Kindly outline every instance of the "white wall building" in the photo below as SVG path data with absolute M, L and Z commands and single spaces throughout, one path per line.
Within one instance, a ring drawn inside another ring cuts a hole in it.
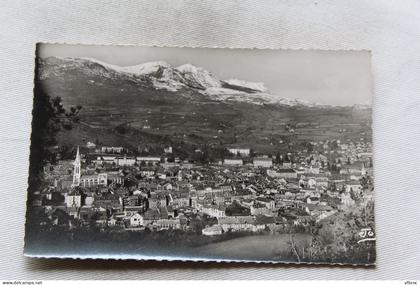
M 248 148 L 228 148 L 228 151 L 233 154 L 236 155 L 239 153 L 240 155 L 245 156 L 249 156 L 250 152 L 250 149 Z
M 242 165 L 243 163 L 242 159 L 225 159 L 224 162 L 225 165 Z
M 259 158 L 254 158 L 253 163 L 254 167 L 265 167 L 267 168 L 272 167 L 273 163 L 272 158 L 258 157 Z

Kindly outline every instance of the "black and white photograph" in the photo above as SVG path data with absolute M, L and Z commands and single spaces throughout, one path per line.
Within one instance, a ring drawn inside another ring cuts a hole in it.
M 370 52 L 366 50 L 313 50 L 247 49 L 51 44 L 38 43 L 35 52 L 34 89 L 24 253 L 30 257 L 247 262 L 309 264 L 376 265 L 374 209 L 374 174 L 372 136 L 372 115 L 373 89 Z

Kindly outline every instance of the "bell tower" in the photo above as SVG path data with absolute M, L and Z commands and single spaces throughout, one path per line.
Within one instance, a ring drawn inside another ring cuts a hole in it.
M 75 187 L 80 185 L 81 173 L 81 160 L 79 151 L 79 147 L 77 147 L 77 152 L 76 157 L 73 163 L 74 167 L 73 176 L 73 181 L 72 186 Z

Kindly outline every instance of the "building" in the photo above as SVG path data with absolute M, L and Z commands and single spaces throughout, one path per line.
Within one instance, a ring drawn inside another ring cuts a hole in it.
M 222 227 L 218 225 L 213 225 L 213 226 L 202 229 L 202 234 L 208 236 L 221 235 L 223 231 Z
M 267 175 L 274 178 L 295 178 L 296 180 L 297 176 L 297 172 L 293 169 L 289 168 L 283 168 L 281 169 L 275 170 L 267 169 Z
M 218 223 L 222 228 L 224 232 L 230 231 L 234 232 L 239 231 L 256 231 L 256 227 L 253 225 L 254 221 L 253 217 L 249 216 L 230 216 L 228 217 L 218 218 Z
M 242 159 L 225 159 L 224 162 L 225 165 L 229 165 L 236 166 L 242 165 L 243 163 Z
M 79 149 L 79 147 L 77 147 L 77 150 L 76 157 L 73 163 L 74 168 L 73 171 L 73 179 L 72 186 L 75 187 L 80 185 L 81 173 L 81 159 Z
M 363 188 L 359 181 L 350 181 L 345 184 L 345 189 L 347 193 L 353 192 L 357 194 L 360 194 Z
M 124 149 L 123 147 L 106 146 L 102 146 L 101 151 L 103 153 L 122 153 Z
M 82 175 L 80 178 L 80 182 L 78 186 L 89 187 L 100 186 L 98 185 L 107 186 L 108 184 L 108 180 L 107 173 L 98 173 L 100 174 L 86 175 Z
M 154 176 L 155 172 L 156 171 L 152 168 L 143 167 L 140 171 L 141 175 L 148 177 Z
M 137 157 L 136 159 L 139 165 L 143 163 L 151 165 L 155 165 L 160 163 L 161 159 L 160 157 Z
M 254 167 L 265 167 L 267 168 L 272 167 L 273 163 L 272 158 L 258 157 L 259 158 L 254 158 L 253 163 Z
M 362 176 L 366 175 L 366 171 L 365 167 L 364 162 L 356 162 L 350 165 L 346 165 L 342 166 L 340 170 L 340 174 L 348 174 L 353 175 Z
M 235 155 L 240 154 L 242 156 L 249 156 L 250 154 L 250 149 L 248 148 L 228 148 L 228 150 L 230 153 Z
M 73 181 L 71 186 L 74 187 L 82 186 L 85 187 L 90 187 L 97 186 L 101 185 L 106 186 L 108 185 L 108 178 L 106 173 L 102 173 L 89 175 L 82 175 L 81 172 L 81 158 L 78 146 L 75 159 L 73 163 L 74 167 L 73 172 Z
M 108 164 L 108 165 L 116 163 L 116 158 L 118 158 L 114 155 L 105 154 L 98 156 L 97 156 L 95 160 L 93 162 L 98 165 L 101 165 Z
M 255 227 L 257 231 L 262 231 L 267 229 L 271 230 L 275 227 L 276 221 L 275 217 L 263 215 L 257 215 L 255 220 L 254 223 Z
M 66 205 L 67 207 L 72 208 L 80 208 L 82 204 L 81 194 L 77 192 L 72 192 L 68 194 L 65 199 Z
M 254 204 L 250 206 L 250 211 L 251 215 L 255 216 L 260 215 L 264 215 L 268 216 L 272 215 L 272 210 L 268 209 L 264 204 L 258 203 L 254 203 Z
M 129 219 L 131 228 L 132 227 L 139 227 L 144 225 L 144 221 L 143 216 L 142 217 L 139 213 L 135 213 L 131 215 Z
M 220 218 L 221 217 L 225 217 L 226 215 L 225 211 L 226 209 L 224 206 L 210 205 L 206 206 L 202 206 L 201 209 L 202 212 L 212 217 Z
M 130 157 L 125 156 L 121 157 L 117 157 L 116 160 L 116 164 L 119 166 L 134 166 L 136 163 L 136 158 L 134 157 Z
M 96 144 L 92 142 L 87 141 L 89 142 L 86 143 L 86 147 L 89 148 L 96 148 Z
M 119 184 L 123 185 L 124 183 L 124 175 L 122 173 L 115 171 L 111 172 L 107 172 L 107 178 L 108 184 Z
M 179 219 L 158 219 L 154 225 L 154 227 L 158 230 L 164 230 L 175 229 L 179 229 L 181 228 L 181 224 Z
M 356 202 L 352 199 L 350 194 L 348 193 L 342 193 L 340 196 L 341 202 L 344 206 L 349 207 L 353 206 L 355 203 Z
M 271 199 L 263 197 L 259 197 L 254 200 L 258 203 L 262 204 L 269 209 L 274 209 L 275 207 L 275 201 Z

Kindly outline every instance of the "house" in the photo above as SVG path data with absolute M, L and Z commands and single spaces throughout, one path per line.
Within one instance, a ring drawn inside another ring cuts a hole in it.
M 129 218 L 130 226 L 133 227 L 137 227 L 142 226 L 144 225 L 144 221 L 143 216 L 138 213 L 133 213 Z
M 317 185 L 317 181 L 313 178 L 309 178 L 307 181 L 307 187 L 310 188 L 315 188 Z
M 223 185 L 218 185 L 218 187 L 217 188 L 221 190 L 223 192 L 231 192 L 233 189 L 231 185 L 227 184 L 221 184 Z
M 307 197 L 306 203 L 309 204 L 316 204 L 320 203 L 320 199 L 317 197 Z
M 98 156 L 98 160 L 101 160 L 102 163 L 100 164 L 112 164 L 116 163 L 116 160 L 117 156 L 113 155 L 103 155 L 99 157 Z
M 357 194 L 360 194 L 363 188 L 359 181 L 348 181 L 350 182 L 346 182 L 345 187 L 345 191 L 348 193 L 353 192 Z
M 67 195 L 65 198 L 65 202 L 67 207 L 78 208 L 82 206 L 82 198 L 81 194 L 77 191 L 73 191 L 68 194 Z
M 143 215 L 144 225 L 148 225 L 153 224 L 158 220 L 160 219 L 160 211 L 157 209 L 153 209 L 149 208 Z
M 362 176 L 366 175 L 366 171 L 365 167 L 364 162 L 361 162 L 357 161 L 357 162 L 347 165 L 342 166 L 340 170 L 340 174 L 346 174 L 358 176 Z
M 176 229 L 180 229 L 181 227 L 181 223 L 179 219 L 158 219 L 154 225 L 154 228 L 156 228 L 156 230 L 163 230 Z
M 178 207 L 191 206 L 192 204 L 192 198 L 190 201 L 189 192 L 177 192 L 172 194 L 171 195 L 172 199 L 171 204 Z
M 113 194 L 109 193 L 102 193 L 104 194 L 95 197 L 95 200 L 92 206 L 93 207 L 97 208 L 112 209 L 121 210 L 122 208 L 123 203 L 122 198 L 118 195 Z
M 123 197 L 123 203 L 124 207 L 131 206 L 142 206 L 144 202 L 143 197 L 139 195 L 134 195 L 134 194 L 131 196 L 127 196 Z
M 202 234 L 208 236 L 221 235 L 223 231 L 222 227 L 219 225 L 213 225 L 213 226 L 202 229 Z
M 147 157 L 136 157 L 137 162 L 141 165 L 143 164 L 150 165 L 155 165 L 160 163 L 161 159 L 160 157 L 155 157 L 149 156 Z
M 144 176 L 149 177 L 154 176 L 155 172 L 156 171 L 152 168 L 148 167 L 142 167 L 142 169 L 140 171 L 141 175 Z
M 226 207 L 222 206 L 212 205 L 208 205 L 206 206 L 202 206 L 201 209 L 202 212 L 212 217 L 221 218 L 219 217 L 224 217 L 226 216 L 225 209 L 226 211 Z
M 236 155 L 239 154 L 242 156 L 249 156 L 250 152 L 250 149 L 248 148 L 239 148 L 231 147 L 233 148 L 228 148 L 229 153 Z
M 275 217 L 263 215 L 257 215 L 255 218 L 254 224 L 257 231 L 262 231 L 267 229 L 267 228 L 271 230 L 275 227 L 276 222 Z
M 118 184 L 122 185 L 124 182 L 124 176 L 123 174 L 116 171 L 112 171 L 114 172 L 107 172 L 107 177 L 108 185 L 111 184 Z
M 324 188 L 328 187 L 329 179 L 326 177 L 322 177 L 322 176 L 320 177 L 316 177 L 314 178 L 316 182 L 316 184 L 315 185 L 319 187 L 326 187 Z
M 243 164 L 243 160 L 241 159 L 224 159 L 224 162 L 223 162 L 225 165 L 238 166 Z
M 124 224 L 122 218 L 117 217 L 116 215 L 112 215 L 108 220 L 108 221 L 107 225 L 111 227 L 115 227 L 115 226 L 119 225 L 123 226 Z
M 99 155 L 94 158 L 92 158 L 92 162 L 97 165 L 101 166 L 105 164 L 110 165 L 110 164 L 114 164 L 116 160 L 116 156 L 115 155 L 105 154 L 101 154 L 103 155 Z
M 100 174 L 85 175 L 81 175 L 80 178 L 80 184 L 78 185 L 85 187 L 93 187 L 102 185 L 103 186 L 107 186 L 108 184 L 108 178 L 107 173 L 98 173 Z
M 243 199 L 241 202 L 242 205 L 249 208 L 254 204 L 254 199 Z
M 88 207 L 91 207 L 93 205 L 94 201 L 94 193 L 90 192 L 88 192 L 84 194 L 86 194 L 86 195 L 84 199 L 84 205 Z
M 265 206 L 267 208 L 271 210 L 275 208 L 275 201 L 269 198 L 263 197 L 259 197 L 255 199 L 256 202 L 261 204 Z
M 310 215 L 316 217 L 316 221 L 319 221 L 335 213 L 335 212 L 331 206 L 326 205 L 322 205 L 306 204 L 305 211 Z
M 372 190 L 366 190 L 362 193 L 363 201 L 367 203 L 371 201 L 373 201 L 374 197 L 374 194 Z
M 280 210 L 286 210 L 295 209 L 297 207 L 295 202 L 290 201 L 286 200 L 281 200 L 283 201 L 278 201 L 276 204 L 276 208 Z
M 258 157 L 253 159 L 253 163 L 254 167 L 262 167 L 267 168 L 272 167 L 273 163 L 272 158 Z
M 116 164 L 119 166 L 134 166 L 136 162 L 136 161 L 135 157 L 130 157 L 125 156 L 121 157 L 117 157 L 116 160 Z
M 224 217 L 218 218 L 218 223 L 222 228 L 224 232 L 231 231 L 235 232 L 236 231 L 256 231 L 256 227 L 254 225 L 254 221 L 253 217 L 249 216 L 230 216 L 228 217 Z
M 163 190 L 165 190 L 170 191 L 174 189 L 174 187 L 170 182 L 166 182 L 161 185 Z
M 307 174 L 319 174 L 320 172 L 320 168 L 316 166 L 312 166 L 312 164 L 309 168 L 305 168 L 304 173 Z
M 255 194 L 250 190 L 248 189 L 237 189 L 231 196 L 232 200 L 242 201 L 240 200 L 244 199 L 249 199 L 253 198 Z
M 96 211 L 93 215 L 92 217 L 96 224 L 102 226 L 107 224 L 108 223 L 107 212 L 105 211 Z
M 106 146 L 102 146 L 101 148 L 101 152 L 104 153 L 122 153 L 124 149 L 123 147 Z
M 96 211 L 94 211 L 89 207 L 84 207 L 84 206 L 78 209 L 78 218 L 82 220 L 86 223 L 91 220 L 91 218 L 95 216 Z
M 86 147 L 89 148 L 96 148 L 96 144 L 92 142 L 88 141 L 86 144 Z
M 165 193 L 159 192 L 155 193 L 152 193 L 150 198 L 148 199 L 149 203 L 149 208 L 151 208 L 155 209 L 160 207 L 167 206 L 169 203 L 169 195 L 168 197 Z
M 355 203 L 355 202 L 351 197 L 349 193 L 343 193 L 340 195 L 341 203 L 346 207 L 350 207 L 354 205 Z
M 297 177 L 297 172 L 294 170 L 290 168 L 282 168 L 277 170 L 267 169 L 267 175 L 273 178 L 283 178 L 287 179 L 288 178 L 292 178 L 296 179 Z
M 255 216 L 260 215 L 268 215 L 266 216 L 272 215 L 272 210 L 267 208 L 264 204 L 260 203 L 253 203 L 255 204 L 251 205 L 250 210 L 251 215 Z

